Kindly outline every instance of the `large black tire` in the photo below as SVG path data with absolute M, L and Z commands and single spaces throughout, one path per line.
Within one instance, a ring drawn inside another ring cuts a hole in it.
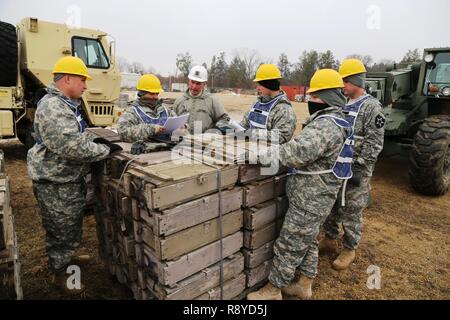
M 409 175 L 412 186 L 416 191 L 424 195 L 437 196 L 445 194 L 449 188 L 450 184 L 450 116 L 443 115 L 429 117 L 423 121 L 415 137 L 409 160 Z
M 18 50 L 17 35 L 15 26 L 8 23 L 2 22 L 0 20 L 0 86 L 7 87 L 16 86 L 17 82 L 18 58 Z

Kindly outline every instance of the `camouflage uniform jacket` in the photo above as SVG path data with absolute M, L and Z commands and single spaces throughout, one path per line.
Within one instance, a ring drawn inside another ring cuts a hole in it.
M 174 110 L 177 115 L 189 113 L 188 126 L 190 133 L 194 133 L 194 123 L 197 121 L 201 121 L 202 125 L 202 133 L 210 129 L 220 127 L 229 123 L 230 119 L 229 115 L 225 111 L 223 106 L 218 99 L 213 96 L 207 91 L 203 91 L 200 95 L 195 97 L 189 94 L 189 90 L 184 93 L 184 95 L 176 100 L 174 104 Z
M 354 127 L 355 141 L 353 161 L 353 170 L 358 171 L 364 176 L 371 177 L 378 157 L 383 148 L 384 138 L 384 131 L 385 119 L 380 102 L 376 98 L 370 97 L 361 107 L 358 117 L 356 119 Z
M 295 112 L 290 102 L 287 97 L 281 99 L 270 111 L 267 120 L 267 132 L 266 136 L 268 140 L 271 140 L 270 131 L 273 130 L 279 130 L 279 143 L 283 144 L 290 141 L 295 131 L 296 127 L 297 120 Z M 241 120 L 240 125 L 247 129 L 251 128 L 250 127 L 250 123 L 248 118 L 251 111 L 250 109 L 244 116 L 242 122 Z M 280 95 L 286 95 L 282 92 L 278 95 L 268 100 L 263 97 L 258 97 L 258 100 L 263 103 L 266 103 L 276 98 Z M 260 138 L 261 136 L 259 133 L 258 135 Z
M 144 123 L 135 111 L 134 106 L 138 106 L 149 116 L 153 118 L 158 118 L 160 113 L 164 111 L 164 107 L 168 112 L 168 116 L 176 116 L 176 114 L 160 101 L 156 107 L 152 108 L 141 103 L 140 104 L 139 99 L 131 104 L 122 116 L 118 119 L 118 132 L 120 136 L 121 140 L 132 143 L 138 141 L 145 141 L 155 134 L 155 124 L 148 124 Z
M 306 125 L 299 135 L 287 143 L 280 146 L 279 159 L 282 165 L 304 171 L 313 172 L 327 170 L 331 169 L 337 159 L 343 145 L 345 139 L 350 133 L 339 127 L 330 119 L 315 119 L 322 115 L 330 115 L 344 119 L 344 115 L 339 107 L 330 107 L 316 113 L 306 121 Z M 286 188 L 290 206 L 316 214 L 323 215 L 329 214 L 337 197 L 338 192 L 344 181 L 339 179 L 332 173 L 316 174 L 311 175 L 295 174 L 289 176 Z
M 27 164 L 29 175 L 33 181 L 47 181 L 57 183 L 77 182 L 81 181 L 89 171 L 91 162 L 99 161 L 108 157 L 110 149 L 106 146 L 92 142 L 93 136 L 87 132 L 83 133 L 80 132 L 80 127 L 75 115 L 76 108 L 79 108 L 79 103 L 69 99 L 59 90 L 52 84 L 47 89 L 47 95 L 40 100 L 35 114 L 34 126 L 35 140 L 42 143 L 37 143 L 28 151 Z

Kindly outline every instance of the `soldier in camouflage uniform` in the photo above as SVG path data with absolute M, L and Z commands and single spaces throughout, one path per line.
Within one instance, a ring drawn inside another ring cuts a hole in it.
M 207 70 L 201 66 L 194 66 L 191 70 L 188 77 L 189 78 L 188 89 L 183 96 L 177 99 L 174 104 L 174 110 L 177 115 L 180 115 L 189 113 L 189 117 L 187 127 L 191 134 L 199 134 L 211 129 L 217 129 L 227 125 L 231 119 L 225 111 L 223 105 L 216 98 L 206 91 L 206 83 L 208 79 Z
M 339 70 L 344 82 L 344 94 L 350 99 L 344 108 L 347 120 L 353 125 L 355 134 L 355 142 L 353 162 L 353 175 L 345 191 L 346 204 L 342 207 L 338 201 L 324 225 L 326 237 L 320 241 L 320 251 L 336 252 L 337 247 L 336 240 L 339 235 L 339 224 L 342 224 L 344 231 L 343 245 L 344 249 L 333 263 L 333 268 L 340 270 L 347 268 L 353 261 L 355 257 L 355 251 L 360 242 L 362 234 L 363 210 L 367 207 L 370 193 L 370 182 L 377 158 L 383 148 L 385 120 L 380 102 L 365 91 L 365 76 L 366 70 L 362 62 L 356 59 L 348 59 L 343 61 Z
M 160 81 L 155 75 L 147 74 L 140 78 L 137 85 L 138 97 L 118 120 L 118 132 L 122 140 L 133 144 L 131 151 L 132 154 L 138 154 L 161 150 L 170 147 L 165 143 L 148 142 L 148 138 L 170 139 L 164 136 L 164 125 L 168 118 L 177 115 L 158 99 L 159 94 L 163 91 Z
M 290 141 L 296 128 L 296 115 L 289 100 L 284 92 L 280 90 L 280 80 L 282 77 L 280 70 L 274 65 L 270 64 L 263 64 L 258 68 L 254 82 L 257 82 L 258 100 L 246 114 L 240 124 L 243 128 L 257 131 L 258 138 L 265 138 L 270 141 L 272 140 L 271 133 L 272 130 L 277 130 L 280 145 Z
M 308 105 L 311 116 L 300 134 L 289 142 L 279 146 L 279 155 L 264 154 L 260 155 L 260 163 L 266 164 L 278 157 L 281 164 L 291 168 L 286 187 L 286 191 L 289 201 L 289 207 L 279 236 L 274 245 L 274 256 L 268 284 L 260 290 L 248 295 L 247 300 L 281 300 L 282 294 L 293 295 L 303 299 L 309 299 L 312 295 L 312 282 L 317 273 L 318 253 L 318 242 L 316 238 L 323 223 L 330 212 L 345 178 L 351 177 L 351 126 L 345 119 L 341 109 L 345 103 L 345 98 L 341 92 L 343 85 L 342 79 L 336 71 L 329 69 L 317 70 L 311 81 L 311 87 L 309 91 L 311 98 Z M 342 151 L 350 151 L 347 155 Z M 341 172 L 335 168 L 343 168 Z
M 87 68 L 81 59 L 70 56 L 62 58 L 56 63 L 53 72 L 56 81 L 47 88 L 47 94 L 39 101 L 35 115 L 34 128 L 36 144 L 29 150 L 27 160 L 28 173 L 33 182 L 33 190 L 41 211 L 43 226 L 46 231 L 47 252 L 49 259 L 49 269 L 56 275 L 55 280 L 67 294 L 80 294 L 84 289 L 84 285 L 77 289 L 69 290 L 66 285 L 66 268 L 76 260 L 72 256 L 80 244 L 82 236 L 82 228 L 86 191 L 84 178 L 89 173 L 90 163 L 102 160 L 109 157 L 111 153 L 122 150 L 118 145 L 97 143 L 85 132 L 86 124 L 81 114 L 79 99 L 86 88 L 86 79 L 90 79 Z

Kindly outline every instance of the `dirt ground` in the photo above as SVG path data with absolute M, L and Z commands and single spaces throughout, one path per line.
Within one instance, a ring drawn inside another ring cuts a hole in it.
M 441 197 L 427 197 L 416 194 L 409 185 L 406 160 L 382 157 L 378 162 L 372 182 L 372 204 L 365 212 L 365 221 L 363 239 L 357 254 L 357 258 L 349 270 L 338 272 L 333 270 L 330 264 L 333 257 L 326 255 L 320 257 L 319 275 L 313 286 L 314 299 L 450 299 L 450 193 Z M 0 141 L 0 148 L 4 150 L 6 158 L 6 168 L 11 180 L 11 204 L 14 212 L 19 245 L 20 260 L 22 264 L 22 285 L 25 299 L 66 299 L 51 283 L 51 277 L 47 270 L 47 260 L 45 252 L 45 234 L 26 168 L 26 150 L 17 140 Z M 86 216 L 84 224 L 84 234 L 80 253 L 88 253 L 96 257 L 96 261 L 91 263 L 82 274 L 82 279 L 87 285 L 86 299 L 132 299 L 131 292 L 112 278 L 97 257 L 97 243 L 94 216 Z M 220 99 L 232 117 L 239 120 L 243 113 L 256 98 L 252 96 L 219 95 Z M 370 269 L 378 266 L 381 276 L 381 289 L 369 289 L 367 285 Z M 306 105 L 295 103 L 294 107 L 301 123 L 307 115 Z M 174 94 L 165 93 L 166 96 L 174 97 Z

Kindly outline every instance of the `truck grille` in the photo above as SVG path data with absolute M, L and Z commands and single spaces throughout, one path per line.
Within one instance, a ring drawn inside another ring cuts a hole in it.
M 90 105 L 90 110 L 92 114 L 97 115 L 101 115 L 112 116 L 113 114 L 113 105 Z

